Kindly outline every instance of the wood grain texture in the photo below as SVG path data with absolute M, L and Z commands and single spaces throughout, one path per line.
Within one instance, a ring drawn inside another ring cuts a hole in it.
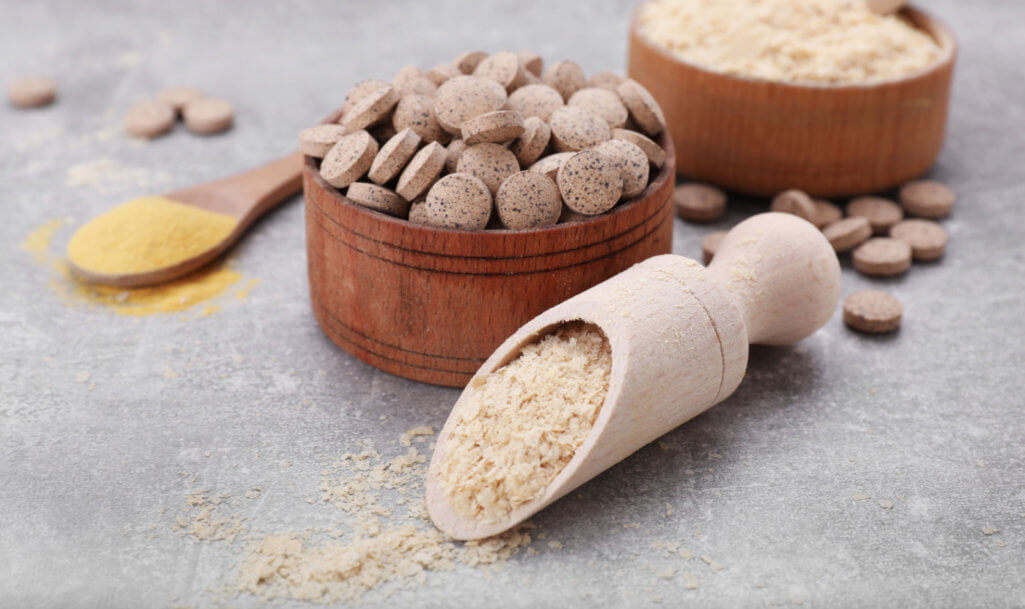
M 519 329 L 497 349 L 476 374 L 482 378 L 518 356 L 523 347 L 566 322 L 580 320 L 597 326 L 609 341 L 613 358 L 608 392 L 594 426 L 569 463 L 535 500 L 520 505 L 501 520 L 485 522 L 463 516 L 453 509 L 433 472 L 447 456 L 447 444 L 458 412 L 468 401 L 469 389 L 462 393 L 439 436 L 426 483 L 427 508 L 437 528 L 457 539 L 479 539 L 506 531 L 659 437 L 730 396 L 741 383 L 748 363 L 748 343 L 791 344 L 808 336 L 824 325 L 836 308 L 840 291 L 840 268 L 835 252 L 815 226 L 791 214 L 765 213 L 749 218 L 731 230 L 709 268 L 681 256 L 668 255 L 652 258 L 542 313 Z
M 671 203 L 674 172 L 672 142 L 663 140 L 669 158 L 660 173 L 640 196 L 617 207 L 612 213 L 581 222 L 531 230 L 458 231 L 419 226 L 353 204 L 319 177 L 316 160 L 307 157 L 303 174 L 306 208 L 307 247 L 311 305 L 322 330 L 339 346 L 369 364 L 399 376 L 433 384 L 462 387 L 499 344 L 532 317 L 643 260 L 671 251 L 673 217 Z
M 908 8 L 904 14 L 936 40 L 944 53 L 941 60 L 928 70 L 901 80 L 865 85 L 828 86 L 771 82 L 720 74 L 681 61 L 647 40 L 638 30 L 636 16 L 631 27 L 628 74 L 648 88 L 663 107 L 672 138 L 678 148 L 677 169 L 683 175 L 751 195 L 770 196 L 789 188 L 799 188 L 814 196 L 835 197 L 868 193 L 887 189 L 923 174 L 936 160 L 944 140 L 952 75 L 958 47 L 949 28 L 923 11 Z

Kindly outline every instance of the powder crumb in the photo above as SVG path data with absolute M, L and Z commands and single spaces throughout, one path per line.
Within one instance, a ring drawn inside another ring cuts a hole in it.
M 846 0 L 719 0 L 655 0 L 644 5 L 639 14 L 640 28 L 649 39 L 684 60 L 716 72 L 782 82 L 806 82 L 832 84 L 874 82 L 898 78 L 923 70 L 938 60 L 941 50 L 932 38 L 899 15 L 881 15 L 871 12 L 865 3 Z
M 209 542 L 223 541 L 230 545 L 238 538 L 250 531 L 245 523 L 245 518 L 232 515 L 222 515 L 220 510 L 223 503 L 223 497 L 211 497 L 208 489 L 199 489 L 191 492 L 186 498 L 185 512 L 177 516 L 172 527 L 179 535 L 191 537 L 194 541 Z
M 725 567 L 720 563 L 716 561 L 707 555 L 703 555 L 701 558 L 713 571 L 717 572 L 722 571 Z
M 683 573 L 684 587 L 689 590 L 694 590 L 698 589 L 699 585 L 699 581 L 697 577 L 690 573 Z
M 860 493 L 857 493 L 851 496 L 854 501 L 861 501 L 866 500 L 872 498 L 868 495 Z
M 106 194 L 123 190 L 127 187 L 145 189 L 161 186 L 169 182 L 170 176 L 163 172 L 154 172 L 147 169 L 127 166 L 107 157 L 102 157 L 91 161 L 85 162 L 71 166 L 66 172 L 65 179 L 66 186 L 74 188 L 88 188 L 99 193 Z
M 695 553 L 688 549 L 681 549 L 679 552 L 679 556 L 685 560 L 690 560 L 695 557 Z
M 996 528 L 990 527 L 982 527 L 980 530 L 984 535 L 989 536 L 997 533 L 1001 531 L 1000 530 Z
M 662 570 L 656 569 L 656 574 L 660 577 L 664 579 L 671 579 L 676 575 L 677 569 L 669 567 L 671 568 L 660 569 Z
M 244 496 L 249 499 L 256 499 L 260 497 L 263 493 L 263 489 L 258 487 L 249 489 L 245 492 Z
M 878 503 L 881 508 L 886 509 L 891 509 L 894 505 L 892 501 L 886 500 L 879 500 Z
M 559 550 L 563 549 L 563 545 L 561 542 L 552 540 L 554 541 L 548 541 L 548 547 L 552 549 Z
M 548 485 L 569 462 L 590 431 L 607 394 L 612 361 L 608 341 L 596 328 L 583 324 L 570 324 L 525 347 L 516 359 L 486 377 L 473 379 L 460 400 L 455 421 L 447 438 L 446 455 L 433 472 L 453 508 L 462 515 L 488 522 L 495 522 L 518 507 L 539 497 Z
M 91 374 L 87 371 L 80 371 L 76 373 L 75 378 L 76 383 L 83 384 L 90 382 Z
M 413 440 L 418 437 L 430 436 L 434 435 L 434 429 L 430 426 L 421 426 L 405 431 L 400 438 L 400 443 L 404 446 L 408 447 L 412 446 Z

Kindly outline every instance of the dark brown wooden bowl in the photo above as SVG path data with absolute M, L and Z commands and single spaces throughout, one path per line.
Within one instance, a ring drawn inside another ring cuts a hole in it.
M 937 63 L 923 71 L 898 80 L 860 85 L 827 85 L 773 82 L 718 73 L 683 61 L 652 43 L 639 32 L 636 13 L 630 29 L 628 74 L 649 89 L 664 110 L 672 138 L 678 148 L 677 170 L 686 176 L 752 195 L 771 196 L 789 188 L 799 188 L 815 196 L 829 197 L 855 195 L 884 190 L 921 175 L 932 165 L 942 148 L 957 44 L 949 28 L 923 11 L 905 8 L 906 17 L 936 40 L 943 52 Z
M 408 379 L 462 388 L 492 352 L 519 327 L 543 311 L 649 257 L 670 252 L 672 241 L 672 196 L 676 159 L 671 141 L 666 135 L 661 142 L 667 153 L 667 162 L 643 194 L 616 207 L 612 212 L 583 221 L 530 230 L 459 231 L 420 226 L 351 203 L 319 176 L 317 159 L 306 157 L 303 172 L 311 308 L 322 329 L 336 344 L 370 365 Z

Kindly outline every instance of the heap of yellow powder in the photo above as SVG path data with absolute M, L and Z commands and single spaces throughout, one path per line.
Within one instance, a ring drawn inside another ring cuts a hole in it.
M 537 498 L 569 462 L 590 431 L 607 394 L 612 361 L 610 345 L 602 333 L 591 325 L 575 324 L 563 328 L 526 347 L 516 359 L 469 388 L 446 443 L 446 457 L 433 473 L 445 492 L 452 507 L 462 515 L 490 522 L 496 521 L 518 507 Z
M 650 40 L 686 61 L 716 72 L 782 82 L 857 83 L 895 79 L 920 71 L 937 61 L 941 51 L 934 40 L 899 15 L 881 15 L 871 12 L 862 0 L 652 0 L 640 8 L 639 27 Z
M 224 241 L 236 227 L 237 221 L 231 216 L 207 211 L 163 197 L 154 196 L 135 199 L 121 205 L 93 219 L 78 230 L 69 241 L 67 253 L 70 261 L 80 269 L 100 274 L 127 274 L 151 271 L 172 266 L 209 250 Z

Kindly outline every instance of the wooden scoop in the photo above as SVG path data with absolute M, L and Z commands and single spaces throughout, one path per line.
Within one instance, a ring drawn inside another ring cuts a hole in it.
M 297 193 L 301 187 L 302 154 L 296 152 L 248 171 L 215 181 L 178 190 L 165 195 L 169 199 L 205 210 L 232 216 L 238 221 L 236 227 L 224 240 L 203 252 L 169 266 L 144 272 L 125 274 L 112 274 L 96 273 L 69 263 L 73 275 L 86 282 L 120 287 L 133 288 L 162 283 L 181 277 L 200 268 L 213 260 L 234 244 L 255 221 L 272 209 Z
M 688 258 L 668 254 L 651 258 L 537 316 L 504 342 L 482 366 L 456 404 L 439 437 L 426 483 L 427 506 L 436 527 L 456 539 L 480 539 L 506 531 L 642 447 L 729 396 L 741 382 L 746 369 L 749 343 L 787 346 L 812 334 L 833 315 L 840 293 L 840 267 L 831 245 L 813 225 L 793 215 L 766 212 L 738 224 L 724 239 L 709 269 Z M 594 324 L 605 334 L 611 346 L 612 366 L 608 392 L 595 424 L 571 460 L 536 500 L 523 504 L 498 521 L 488 522 L 463 516 L 451 507 L 433 472 L 445 459 L 450 429 L 471 390 L 482 378 L 515 358 L 522 348 L 566 323 L 578 320 Z
M 903 9 L 908 4 L 908 0 L 865 0 L 866 4 L 870 11 L 882 15 L 887 15 L 896 13 Z

